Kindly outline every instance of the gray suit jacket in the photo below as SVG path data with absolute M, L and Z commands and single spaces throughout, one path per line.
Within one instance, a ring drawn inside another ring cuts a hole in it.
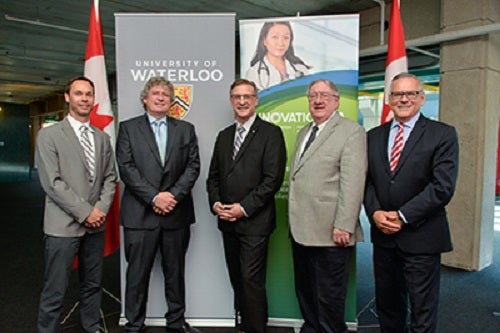
M 67 118 L 52 126 L 42 129 L 39 133 L 36 144 L 36 159 L 38 167 L 40 182 L 46 194 L 44 218 L 44 231 L 47 235 L 63 237 L 79 237 L 87 232 L 92 233 L 104 230 L 105 224 L 97 229 L 89 229 L 84 227 L 83 223 L 95 206 L 106 214 L 112 202 L 116 187 L 117 179 L 114 158 L 109 136 L 96 128 L 94 133 L 96 166 L 95 179 L 91 182 L 86 166 L 84 153 L 76 135 Z
M 305 126 L 299 133 L 297 138 L 294 155 L 291 161 L 289 181 L 289 221 L 291 233 L 295 241 L 306 246 L 335 246 L 333 239 L 333 229 L 338 228 L 353 234 L 350 245 L 363 240 L 363 235 L 359 222 L 359 215 L 362 202 L 367 168 L 366 135 L 364 128 L 357 124 L 342 117 L 336 112 L 318 135 L 300 160 L 300 149 L 310 125 Z

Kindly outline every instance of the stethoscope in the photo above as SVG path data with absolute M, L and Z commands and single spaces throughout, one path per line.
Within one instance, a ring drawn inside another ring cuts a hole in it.
M 270 84 L 270 71 L 269 67 L 262 58 L 259 62 L 259 64 L 257 73 L 260 86 L 264 89 L 268 88 Z M 297 69 L 295 65 L 290 62 L 289 63 L 295 73 L 295 78 L 299 78 L 304 76 L 304 72 Z M 264 72 L 264 76 L 266 80 L 266 84 L 263 84 L 262 73 L 263 70 Z

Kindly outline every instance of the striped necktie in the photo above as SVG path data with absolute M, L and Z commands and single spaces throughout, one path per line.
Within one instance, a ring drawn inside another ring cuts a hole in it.
M 80 133 L 80 142 L 82 146 L 84 153 L 86 161 L 88 171 L 92 180 L 94 179 L 95 175 L 95 154 L 94 147 L 93 147 L 89 138 L 89 129 L 87 126 L 83 125 L 79 127 Z
M 243 137 L 245 130 L 246 129 L 242 126 L 238 126 L 237 129 L 237 133 L 235 137 L 233 151 L 232 159 L 234 160 L 243 142 Z
M 391 172 L 394 172 L 399 161 L 403 147 L 404 142 L 403 139 L 403 135 L 404 123 L 400 122 L 399 121 L 398 127 L 398 131 L 396 135 L 392 149 L 390 155 L 390 168 Z

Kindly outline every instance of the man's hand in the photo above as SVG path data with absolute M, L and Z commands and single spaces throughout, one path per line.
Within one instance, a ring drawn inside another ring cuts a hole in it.
M 240 204 L 239 203 L 227 204 L 224 205 L 220 203 L 216 203 L 214 206 L 214 210 L 221 220 L 232 222 L 233 222 L 245 216 L 244 215 L 244 214 Z
M 345 247 L 349 245 L 350 241 L 351 234 L 349 232 L 336 228 L 334 228 L 333 233 L 333 242 L 339 246 Z
M 164 215 L 173 211 L 177 204 L 177 202 L 174 196 L 169 192 L 160 192 L 155 198 L 153 204 L 153 209 L 155 213 L 162 215 Z
M 167 212 L 163 210 L 156 206 L 153 206 L 153 211 L 158 214 L 161 215 L 166 215 L 167 213 Z
M 393 234 L 400 231 L 404 223 L 399 219 L 399 215 L 397 211 L 386 211 L 378 210 L 373 213 L 372 217 L 375 224 L 383 233 L 388 235 Z
M 106 219 L 106 214 L 100 210 L 98 208 L 94 207 L 89 215 L 84 222 L 84 226 L 88 228 L 98 228 L 104 224 Z

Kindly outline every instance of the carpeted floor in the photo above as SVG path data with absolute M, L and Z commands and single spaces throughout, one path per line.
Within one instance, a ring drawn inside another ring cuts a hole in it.
M 32 181 L 16 183 L 0 183 L 0 208 L 2 212 L 0 242 L 1 246 L 0 257 L 3 266 L 0 276 L 0 333 L 22 333 L 36 332 L 36 318 L 44 264 L 42 254 L 42 230 L 43 194 L 34 173 Z M 495 311 L 500 312 L 500 210 L 496 219 L 495 245 L 494 263 L 489 267 L 479 272 L 469 272 L 443 267 L 438 333 L 500 333 L 500 318 L 493 315 Z M 357 282 L 358 333 L 371 333 L 380 332 L 373 305 L 374 296 L 371 257 L 371 246 L 369 241 L 358 245 Z M 119 253 L 104 258 L 104 289 L 112 295 L 119 295 Z M 123 328 L 119 327 L 120 304 L 112 297 L 105 293 L 102 305 L 106 328 L 111 333 L 123 332 Z M 66 297 L 64 313 L 69 314 L 78 299 L 77 288 L 77 277 L 74 273 Z M 65 333 L 78 332 L 78 314 L 69 315 L 62 327 Z M 204 333 L 232 333 L 236 331 L 231 328 L 202 328 Z M 269 333 L 292 333 L 292 328 L 269 328 Z M 163 328 L 148 328 L 148 333 L 164 332 Z M 367 221 L 362 221 L 366 235 L 368 230 Z

